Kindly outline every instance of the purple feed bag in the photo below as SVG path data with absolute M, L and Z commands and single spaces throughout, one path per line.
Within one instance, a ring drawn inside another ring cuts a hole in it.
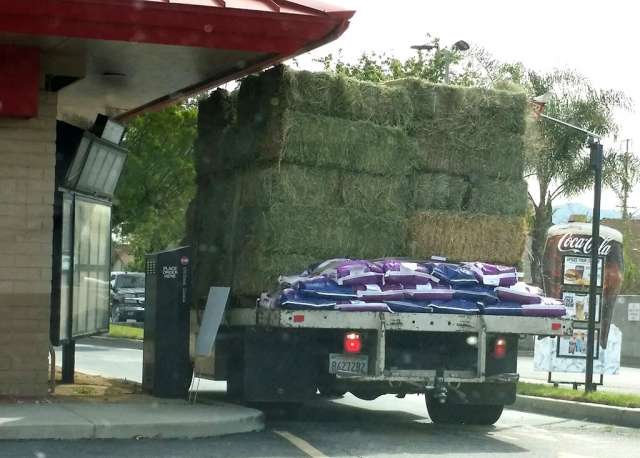
M 374 263 L 369 261 L 364 261 L 349 261 L 336 264 L 322 271 L 321 274 L 335 281 L 340 285 L 371 285 L 375 284 L 380 285 L 384 285 L 384 274 L 381 267 Z
M 358 297 L 355 287 L 351 286 L 340 285 L 334 281 L 324 276 L 318 277 L 309 277 L 301 280 L 293 286 L 301 297 L 312 297 L 334 299 L 344 299 L 346 300 L 359 298 Z
M 317 298 L 304 297 L 299 295 L 294 289 L 285 289 L 282 294 L 279 305 L 280 308 L 294 310 L 334 310 L 337 304 L 336 300 Z
M 511 286 L 516 284 L 518 280 L 518 275 L 516 269 L 512 267 L 488 264 L 479 262 L 465 264 L 474 273 L 477 280 L 484 285 L 493 286 Z
M 354 287 L 356 291 L 357 297 L 360 300 L 368 302 L 376 302 L 390 300 L 401 300 L 405 297 L 402 285 L 393 285 L 387 284 L 382 286 L 378 285 L 358 285 Z
M 558 318 L 567 315 L 567 311 L 563 302 L 559 300 L 551 298 L 543 298 L 541 304 L 523 304 L 523 316 L 549 317 Z
M 418 301 L 399 300 L 395 301 L 385 301 L 391 311 L 401 313 L 432 313 L 433 311 L 430 307 L 431 302 L 427 301 Z
M 519 283 L 510 287 L 499 287 L 495 288 L 499 298 L 502 301 L 514 302 L 522 304 L 540 304 L 542 301 L 542 291 L 538 288 L 529 286 L 523 283 Z
M 430 273 L 428 269 L 423 265 L 416 263 L 394 260 L 386 260 L 379 263 L 384 271 L 385 280 L 385 284 L 426 284 L 436 279 Z
M 352 311 L 385 312 L 391 312 L 390 308 L 386 304 L 382 302 L 367 302 L 355 300 L 349 301 L 341 301 L 336 305 L 336 309 L 342 311 Z
M 306 271 L 302 273 L 302 276 L 316 276 L 320 272 L 333 266 L 339 264 L 346 262 L 353 261 L 348 258 L 335 258 L 315 263 L 309 266 Z
M 473 271 L 464 266 L 445 264 L 437 264 L 433 266 L 432 275 L 440 280 L 441 283 L 449 285 L 453 288 L 456 289 L 460 287 L 472 286 L 478 284 L 478 281 Z
M 406 284 L 403 286 L 404 294 L 404 298 L 408 300 L 420 301 L 443 300 L 452 300 L 454 291 L 448 285 L 441 285 L 434 283 L 428 283 L 430 284 L 418 285 L 412 285 Z
M 480 313 L 480 310 L 477 303 L 464 300 L 458 300 L 454 299 L 449 301 L 431 301 L 430 307 L 434 313 L 447 314 L 453 314 L 476 315 Z
M 491 304 L 484 304 L 480 303 L 481 313 L 488 315 L 513 316 L 523 316 L 523 305 L 518 303 L 501 301 L 502 302 Z
M 473 286 L 461 287 L 454 289 L 453 298 L 456 299 L 460 299 L 474 302 L 495 303 L 499 300 L 498 294 L 493 287 L 477 284 Z

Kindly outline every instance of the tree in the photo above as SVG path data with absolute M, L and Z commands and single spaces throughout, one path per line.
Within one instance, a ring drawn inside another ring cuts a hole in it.
M 607 179 L 607 184 L 614 192 L 621 203 L 622 213 L 622 219 L 628 219 L 633 216 L 633 212 L 629 212 L 628 200 L 634 186 L 640 183 L 640 160 L 630 152 L 627 151 L 623 152 L 616 152 L 612 153 L 610 158 L 612 170 Z
M 379 82 L 408 77 L 420 78 L 435 83 L 440 83 L 444 81 L 445 69 L 445 61 L 443 53 L 425 53 L 417 50 L 415 57 L 411 57 L 403 62 L 393 56 L 389 56 L 385 54 L 368 53 L 364 52 L 355 64 L 345 62 L 340 53 L 336 59 L 332 54 L 314 60 L 324 65 L 324 70 L 362 80 L 374 82 Z M 453 84 L 468 86 L 474 84 L 470 73 L 464 70 L 463 53 L 451 46 L 450 79 Z M 434 43 L 438 43 L 437 38 Z
M 116 235 L 129 241 L 136 259 L 134 267 L 141 268 L 146 253 L 166 249 L 176 245 L 184 236 L 186 207 L 195 193 L 195 176 L 193 147 L 197 134 L 197 109 L 191 106 L 176 105 L 159 111 L 145 114 L 129 122 L 123 145 L 130 153 L 124 172 L 117 189 L 115 198 L 112 224 Z

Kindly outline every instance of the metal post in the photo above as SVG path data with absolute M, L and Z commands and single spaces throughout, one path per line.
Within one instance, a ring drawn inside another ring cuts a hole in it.
M 593 383 L 593 367 L 594 345 L 598 344 L 595 340 L 595 324 L 598 272 L 600 236 L 599 234 L 602 178 L 603 156 L 603 148 L 600 143 L 596 143 L 594 139 L 590 137 L 589 142 L 591 166 L 595 171 L 593 216 L 592 231 L 591 268 L 589 298 L 589 307 L 587 349 L 585 384 L 585 391 L 590 392 L 595 391 L 595 387 Z
M 61 382 L 66 384 L 70 384 L 74 383 L 75 361 L 75 342 L 76 341 L 72 340 L 62 346 L 62 367 Z
M 450 77 L 449 70 L 451 57 L 451 53 L 450 51 L 445 49 L 443 52 L 444 53 L 445 61 L 445 84 L 449 84 L 450 82 Z

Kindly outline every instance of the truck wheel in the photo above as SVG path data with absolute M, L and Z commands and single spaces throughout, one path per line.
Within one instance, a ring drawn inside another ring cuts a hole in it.
M 492 425 L 498 421 L 503 411 L 503 405 L 478 405 L 442 403 L 434 399 L 427 398 L 426 404 L 429 416 L 434 424 L 457 424 L 480 425 Z

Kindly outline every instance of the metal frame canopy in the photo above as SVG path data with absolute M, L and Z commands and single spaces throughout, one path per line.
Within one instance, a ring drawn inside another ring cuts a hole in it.
M 175 103 L 204 90 L 212 88 L 317 48 L 340 37 L 356 12 L 314 0 L 24 0 L 0 0 L 0 35 L 50 37 L 118 42 L 234 51 L 241 55 L 248 52 L 255 53 L 255 59 L 244 61 L 238 57 L 239 65 L 217 72 L 206 80 L 193 82 L 171 94 L 166 94 L 126 113 L 123 118 L 130 118 L 146 111 Z

